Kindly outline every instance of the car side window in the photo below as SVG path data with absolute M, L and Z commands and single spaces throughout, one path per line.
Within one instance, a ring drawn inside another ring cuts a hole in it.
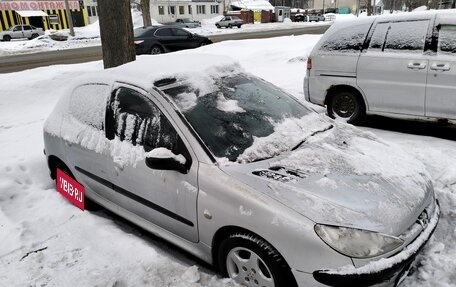
M 384 47 L 384 51 L 404 52 L 408 52 L 421 53 L 424 51 L 425 43 L 429 25 L 430 20 L 422 20 L 418 21 L 395 22 L 391 23 L 386 35 L 386 38 Z
M 456 55 L 456 25 L 441 25 L 439 31 L 438 50 L 438 54 L 455 55 Z
M 349 29 L 345 29 L 336 33 L 332 34 L 322 46 L 321 50 L 326 52 L 331 51 L 341 52 L 346 53 L 356 53 L 361 50 L 370 26 L 370 25 L 363 24 L 354 26 Z
M 190 33 L 182 29 L 174 28 L 172 30 L 174 35 L 177 36 L 187 36 L 191 35 Z
M 22 28 L 19 26 L 17 26 L 12 30 L 16 32 L 17 31 L 22 31 Z
M 24 25 L 24 30 L 32 30 L 31 26 L 27 26 L 29 25 L 25 26 Z
M 384 46 L 387 32 L 388 32 L 390 25 L 390 23 L 381 23 L 377 24 L 371 38 L 369 46 L 369 50 L 379 50 L 383 51 Z
M 170 28 L 160 28 L 162 29 L 157 29 L 157 31 L 155 33 L 156 36 L 173 36 L 172 32 Z
M 70 113 L 74 118 L 82 123 L 103 131 L 103 126 L 107 101 L 110 91 L 110 86 L 103 84 L 89 84 L 76 87 L 72 92 L 69 104 L 69 109 Z
M 162 147 L 172 151 L 176 155 L 181 154 L 188 159 L 190 158 L 189 154 L 184 145 L 177 132 L 165 116 L 152 101 L 137 91 L 132 89 L 121 87 L 113 92 L 106 114 L 106 134 L 109 139 L 113 139 L 115 135 L 122 141 L 127 141 L 135 145 L 143 146 L 145 151 L 148 152 L 156 148 Z

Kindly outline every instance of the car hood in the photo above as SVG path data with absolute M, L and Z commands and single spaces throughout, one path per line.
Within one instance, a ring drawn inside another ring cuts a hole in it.
M 328 126 L 320 125 L 320 133 L 314 131 L 298 149 L 280 155 L 270 159 L 249 163 L 220 166 L 223 171 L 285 205 L 317 223 L 360 228 L 398 236 L 414 223 L 421 212 L 433 199 L 433 189 L 431 180 L 422 163 L 408 154 L 398 146 L 381 140 L 371 133 L 364 132 L 350 125 L 334 122 Z

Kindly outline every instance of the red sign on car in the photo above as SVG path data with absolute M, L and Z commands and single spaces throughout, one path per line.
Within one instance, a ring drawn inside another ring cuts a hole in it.
M 56 187 L 57 191 L 61 194 L 76 206 L 82 210 L 84 210 L 84 186 L 82 185 L 67 174 L 59 169 L 57 169 Z

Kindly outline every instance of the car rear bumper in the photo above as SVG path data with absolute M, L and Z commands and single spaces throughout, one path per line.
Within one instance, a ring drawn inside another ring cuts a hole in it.
M 415 240 L 400 252 L 390 257 L 377 260 L 358 268 L 352 267 L 333 270 L 316 270 L 313 274 L 314 279 L 320 283 L 329 286 L 356 286 L 360 287 L 367 286 L 396 286 L 402 282 L 412 268 L 416 257 L 431 237 L 438 223 L 440 214 L 440 209 L 437 201 L 437 203 L 432 216 L 427 226 Z

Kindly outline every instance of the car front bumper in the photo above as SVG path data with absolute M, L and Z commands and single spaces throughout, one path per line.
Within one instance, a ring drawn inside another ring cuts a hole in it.
M 429 240 L 436 228 L 439 220 L 440 212 L 440 208 L 437 200 L 433 214 L 428 224 L 417 238 L 400 252 L 390 257 L 373 261 L 364 266 L 357 268 L 352 266 L 344 267 L 334 270 L 318 270 L 313 273 L 313 278 L 318 282 L 326 286 L 355 286 L 359 287 L 368 286 L 395 286 L 399 285 L 413 267 L 416 257 Z

